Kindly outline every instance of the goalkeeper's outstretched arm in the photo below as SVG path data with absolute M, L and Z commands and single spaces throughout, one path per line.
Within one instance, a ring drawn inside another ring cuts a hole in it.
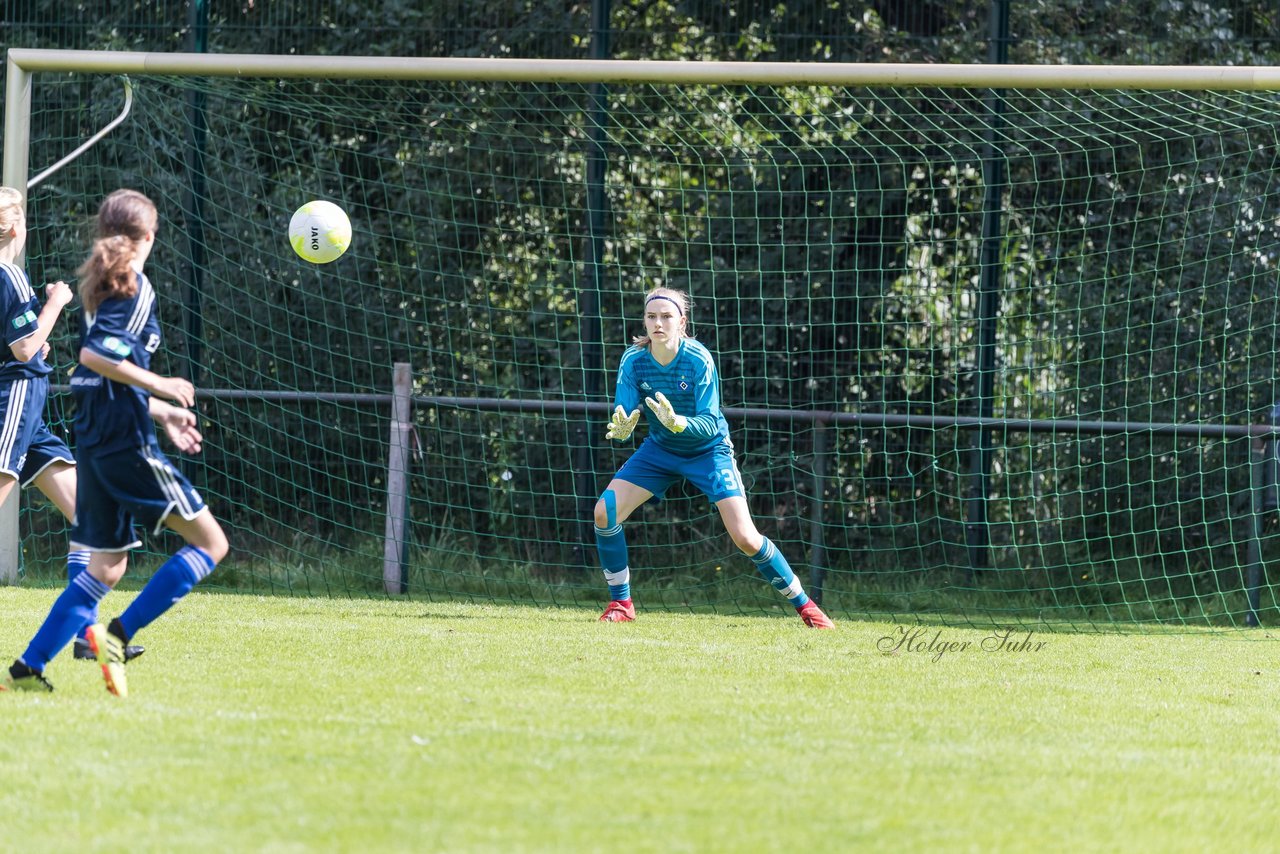
M 619 366 L 615 388 L 614 409 L 606 429 L 606 438 L 615 441 L 623 441 L 630 438 L 640 418 L 640 391 L 633 375 L 634 360 L 640 353 L 633 348 L 625 353 Z

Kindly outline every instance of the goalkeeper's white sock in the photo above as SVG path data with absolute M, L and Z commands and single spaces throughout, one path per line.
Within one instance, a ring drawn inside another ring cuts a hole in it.
M 631 596 L 629 586 L 630 571 L 628 567 L 618 572 L 603 571 L 608 586 L 611 600 L 618 601 L 624 601 L 629 600 Z
M 801 608 L 810 601 L 801 584 L 785 558 L 772 542 L 766 537 L 759 552 L 750 558 L 761 574 L 797 608 Z

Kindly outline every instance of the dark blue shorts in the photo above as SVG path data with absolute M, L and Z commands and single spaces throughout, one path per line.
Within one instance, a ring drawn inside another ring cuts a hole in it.
M 17 379 L 0 383 L 0 471 L 17 479 L 22 486 L 28 485 L 48 466 L 59 461 L 75 464 L 74 457 L 65 442 L 50 432 L 42 418 L 47 395 L 48 381 L 42 377 Z
M 703 492 L 712 503 L 734 496 L 746 496 L 734 455 L 732 443 L 727 439 L 697 456 L 683 457 L 664 450 L 651 438 L 646 438 L 616 474 L 616 478 L 636 485 L 652 493 L 660 499 L 671 486 L 684 478 Z
M 204 501 L 186 477 L 173 466 L 156 444 L 139 448 L 130 448 L 103 455 L 81 452 L 79 459 L 76 512 L 70 533 L 71 547 L 103 552 L 127 551 L 142 544 L 133 531 L 134 523 L 144 526 L 154 534 L 159 532 L 166 517 L 175 511 L 184 519 L 191 520 L 205 508 Z

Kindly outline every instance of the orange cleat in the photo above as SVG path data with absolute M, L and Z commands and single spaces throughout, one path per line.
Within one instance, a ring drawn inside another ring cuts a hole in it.
M 815 602 L 811 601 L 797 609 L 798 614 L 806 625 L 812 628 L 827 629 L 834 629 L 834 624 L 832 621 Z
M 102 670 L 107 689 L 111 693 L 123 699 L 128 693 L 124 654 L 125 642 L 110 632 L 106 627 L 99 623 L 95 623 L 86 630 L 86 637 Z
M 634 621 L 636 617 L 635 609 L 631 599 L 611 601 L 598 621 L 607 622 L 627 622 Z

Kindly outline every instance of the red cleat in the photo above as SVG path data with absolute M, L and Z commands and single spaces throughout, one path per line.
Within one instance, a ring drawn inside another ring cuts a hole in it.
M 631 599 L 611 601 L 598 621 L 609 622 L 627 622 L 634 621 L 636 617 L 635 609 Z
M 834 624 L 831 620 L 821 609 L 816 602 L 811 601 L 796 610 L 806 625 L 812 628 L 827 629 L 834 629 Z

